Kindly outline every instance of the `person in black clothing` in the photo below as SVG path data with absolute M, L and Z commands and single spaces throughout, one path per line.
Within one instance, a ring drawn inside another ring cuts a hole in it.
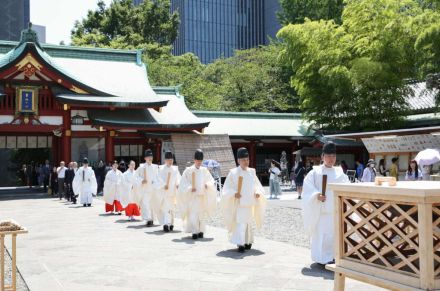
M 306 171 L 305 169 L 302 161 L 299 161 L 297 168 L 295 170 L 295 182 L 298 194 L 298 199 L 301 199 L 302 192 L 303 186 L 303 182 L 305 177 Z
M 65 173 L 66 194 L 66 196 L 67 200 L 73 202 L 73 204 L 76 204 L 76 199 L 74 193 L 73 194 L 72 184 L 75 174 L 73 167 L 73 162 L 69 163 L 68 168 Z
M 53 169 L 50 175 L 50 187 L 52 190 L 52 195 L 54 195 L 54 196 L 58 194 L 58 178 L 57 167 L 53 167 Z
M 101 160 L 96 168 L 95 173 L 95 174 L 97 181 L 98 186 L 97 195 L 103 191 L 105 175 L 106 173 L 106 166 L 102 160 Z
M 127 169 L 127 168 L 124 160 L 121 160 L 120 164 L 119 165 L 119 169 L 123 174 Z
M 309 167 L 306 168 L 306 174 L 307 174 L 312 170 L 313 170 L 314 163 L 312 162 L 310 162 Z

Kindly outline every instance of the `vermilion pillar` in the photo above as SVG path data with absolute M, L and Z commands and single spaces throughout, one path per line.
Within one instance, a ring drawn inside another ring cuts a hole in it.
M 109 130 L 106 132 L 105 139 L 105 150 L 106 162 L 108 163 L 113 161 L 114 159 L 114 141 L 115 131 L 111 130 Z
M 62 144 L 62 151 L 61 155 L 62 159 L 66 164 L 70 162 L 71 158 L 71 114 L 69 106 L 65 104 L 64 106 L 63 117 L 63 127 Z

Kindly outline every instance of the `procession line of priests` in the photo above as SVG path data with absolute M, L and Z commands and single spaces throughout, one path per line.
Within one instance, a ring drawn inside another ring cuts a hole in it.
M 264 195 L 264 189 L 256 175 L 255 169 L 249 167 L 249 154 L 246 148 L 240 148 L 237 152 L 237 157 L 239 166 L 231 170 L 226 178 L 223 190 L 221 204 L 226 226 L 229 236 L 230 242 L 237 245 L 239 252 L 243 252 L 247 249 L 251 249 L 253 241 L 253 232 L 252 225 L 254 221 L 257 228 L 261 227 L 263 221 L 266 204 L 266 199 Z
M 330 142 L 324 145 L 322 155 L 323 164 L 315 167 L 309 172 L 305 178 L 303 186 L 302 214 L 305 231 L 309 234 L 311 241 L 311 256 L 313 261 L 322 264 L 331 263 L 334 259 L 334 243 L 335 239 L 334 234 L 334 192 L 322 184 L 325 183 L 322 176 L 327 175 L 326 183 L 345 183 L 350 182 L 348 178 L 340 167 L 334 167 L 336 160 L 336 147 L 334 143 Z
M 145 163 L 140 165 L 136 170 L 136 174 L 141 180 L 141 184 L 138 190 L 140 193 L 140 202 L 142 218 L 145 220 L 148 227 L 153 226 L 156 213 L 159 209 L 159 200 L 157 196 L 157 191 L 161 189 L 162 185 L 162 181 L 158 178 L 158 165 L 152 163 L 153 161 L 153 154 L 151 150 L 147 149 L 144 155 Z
M 160 189 L 157 191 L 158 207 L 158 219 L 160 224 L 163 225 L 163 230 L 166 232 L 173 231 L 174 227 L 175 210 L 176 202 L 176 197 L 177 191 L 181 178 L 181 176 L 177 166 L 173 166 L 174 161 L 172 152 L 168 151 L 165 154 L 165 165 L 160 166 L 158 175 L 160 180 L 162 181 Z
M 216 209 L 216 192 L 214 180 L 208 169 L 202 166 L 202 162 L 204 157 L 202 150 L 198 149 L 195 153 L 194 158 L 194 165 L 185 169 L 182 175 L 177 195 L 179 208 L 184 224 L 185 231 L 192 234 L 192 239 L 203 238 L 204 235 L 206 220 L 212 216 Z
M 120 215 L 124 209 L 121 204 L 122 179 L 123 174 L 118 168 L 118 162 L 114 161 L 112 165 L 112 169 L 106 174 L 103 191 L 104 195 L 105 207 L 105 213 L 112 212 L 110 213 L 116 212 Z
M 97 194 L 97 183 L 96 179 L 95 174 L 92 168 L 88 166 L 89 163 L 87 158 L 83 158 L 83 166 L 79 168 L 75 175 L 72 185 L 73 191 L 75 195 L 79 195 L 80 202 L 84 207 L 88 206 L 90 207 L 92 203 L 93 198 L 93 194 Z
M 139 206 L 141 202 L 141 196 L 140 192 L 138 188 L 142 181 L 142 179 L 136 174 L 135 167 L 135 161 L 130 161 L 128 168 L 122 175 L 121 200 L 122 207 L 125 209 L 125 213 L 129 220 L 133 220 L 135 216 L 140 216 Z

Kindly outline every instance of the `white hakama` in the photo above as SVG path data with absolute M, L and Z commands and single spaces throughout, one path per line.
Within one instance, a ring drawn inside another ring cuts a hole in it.
M 158 176 L 162 183 L 162 187 L 157 191 L 157 197 L 159 206 L 158 217 L 159 223 L 162 225 L 174 225 L 175 212 L 176 200 L 177 189 L 181 179 L 181 176 L 177 166 L 171 166 L 164 165 L 160 166 Z M 167 186 L 167 189 L 164 187 Z
M 140 165 L 136 171 L 137 176 L 141 179 L 141 183 L 138 190 L 141 196 L 141 200 L 140 205 L 142 218 L 146 221 L 154 221 L 154 215 L 158 213 L 159 207 L 159 203 L 157 198 L 156 193 L 162 185 L 162 184 L 158 177 L 158 166 L 155 164 L 150 164 L 145 163 Z M 146 180 L 146 183 L 142 182 L 142 181 Z
M 302 214 L 305 231 L 308 233 L 311 239 L 311 256 L 313 261 L 322 264 L 326 264 L 334 259 L 334 193 L 327 185 L 326 192 L 326 201 L 322 202 L 317 199 L 322 190 L 322 179 L 323 175 L 327 175 L 327 183 L 348 183 L 349 179 L 343 172 L 342 168 L 338 167 L 329 168 L 321 165 L 313 167 L 313 170 L 309 172 L 305 178 L 303 187 Z

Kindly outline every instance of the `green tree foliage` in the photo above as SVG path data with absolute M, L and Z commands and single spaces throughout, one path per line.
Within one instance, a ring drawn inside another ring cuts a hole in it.
M 99 1 L 96 11 L 89 10 L 86 18 L 76 22 L 71 33 L 72 44 L 80 46 L 104 47 L 130 49 L 144 49 L 152 57 L 157 57 L 165 53 L 170 53 L 170 46 L 177 37 L 177 31 L 179 23 L 179 18 L 177 13 L 170 14 L 170 0 L 146 0 L 138 6 L 134 6 L 132 0 L 114 0 L 108 8 L 103 1 Z
M 306 18 L 313 20 L 333 20 L 337 23 L 341 23 L 341 17 L 343 9 L 343 0 L 280 0 L 281 11 L 277 14 L 280 21 L 283 25 L 292 24 L 304 23 Z
M 407 85 L 407 80 L 422 74 L 416 64 L 428 68 L 432 65 L 436 49 L 432 46 L 435 42 L 431 40 L 422 45 L 423 40 L 434 36 L 423 37 L 428 26 L 433 27 L 440 19 L 436 11 L 423 9 L 418 2 L 410 0 L 348 0 L 342 16 L 343 23 L 339 25 L 332 21 L 314 21 L 306 20 L 305 24 L 287 25 L 277 35 L 286 41 L 287 45 L 281 56 L 291 64 L 295 74 L 291 79 L 292 86 L 296 89 L 300 98 L 300 106 L 306 119 L 323 128 L 359 130 L 385 129 L 397 126 L 408 111 L 404 97 L 411 93 Z
M 292 72 L 290 66 L 286 65 L 277 58 L 283 44 L 273 44 L 268 46 L 237 51 L 233 57 L 217 59 L 214 63 L 206 65 L 201 64 L 198 58 L 192 54 L 187 54 L 175 57 L 167 55 L 155 60 L 151 59 L 147 60 L 149 67 L 149 78 L 153 85 L 182 85 L 182 95 L 186 96 L 187 103 L 191 109 L 210 110 L 248 111 L 273 112 L 291 112 L 297 109 L 297 101 L 295 91 L 290 87 L 289 82 Z

